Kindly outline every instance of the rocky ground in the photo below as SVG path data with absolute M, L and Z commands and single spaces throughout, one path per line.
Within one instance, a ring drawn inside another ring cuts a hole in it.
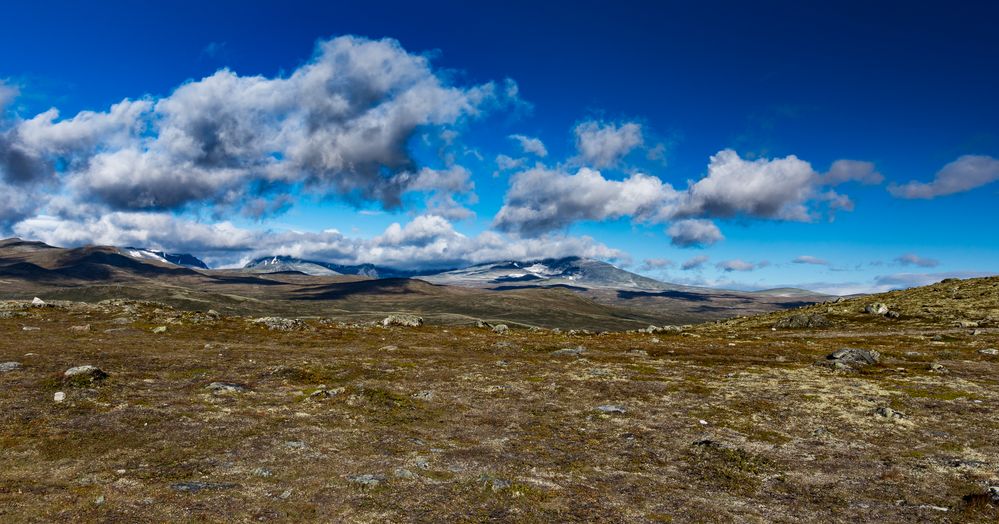
M 607 333 L 423 325 L 406 316 L 382 323 L 346 324 L 334 320 L 258 319 L 179 311 L 155 303 L 110 301 L 99 304 L 0 302 L 0 522 L 100 521 L 599 522 L 995 522 L 999 515 L 999 447 L 999 278 L 947 282 L 918 290 L 825 304 L 788 312 L 680 328 Z

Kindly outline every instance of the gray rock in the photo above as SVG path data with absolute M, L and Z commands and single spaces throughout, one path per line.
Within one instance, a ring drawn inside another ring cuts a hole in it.
M 214 382 L 205 387 L 215 393 L 240 393 L 248 391 L 248 388 L 244 385 L 236 383 L 218 382 Z
M 978 322 L 966 320 L 961 320 L 954 323 L 955 327 L 966 328 L 975 328 L 979 327 Z
M 66 396 L 65 392 L 59 391 L 54 394 L 53 398 L 54 402 L 59 403 L 63 402 L 65 400 Z
M 498 324 L 494 326 L 493 325 L 492 330 L 493 332 L 499 334 L 505 334 L 509 329 L 507 325 L 503 324 Z
M 587 351 L 583 346 L 578 346 L 574 348 L 568 348 L 556 350 L 551 352 L 551 355 L 556 356 L 577 356 L 581 355 Z
M 36 327 L 28 326 L 23 326 L 21 331 L 31 332 L 36 331 L 40 331 L 40 328 Z
M 65 380 L 80 383 L 94 383 L 106 379 L 109 375 L 102 370 L 92 365 L 84 365 L 71 368 L 65 371 L 63 375 Z
M 398 478 L 407 479 L 412 479 L 416 478 L 416 474 L 407 469 L 403 468 L 397 468 L 394 472 L 394 476 Z
M 194 493 L 207 490 L 211 491 L 231 489 L 238 487 L 239 484 L 229 483 L 196 482 L 184 482 L 171 484 L 171 488 L 177 491 L 183 492 Z
M 946 367 L 941 364 L 937 363 L 931 363 L 928 367 L 929 371 L 937 373 L 949 373 L 949 371 Z
M 419 327 L 423 325 L 424 321 L 421 317 L 408 314 L 393 314 L 382 320 L 382 325 L 387 327 L 390 326 L 415 327 Z
M 994 356 L 999 355 L 999 349 L 993 348 L 986 348 L 978 351 L 978 353 L 985 355 L 992 356 Z
M 419 400 L 426 401 L 431 401 L 435 395 L 433 391 L 424 390 L 426 391 L 420 391 L 413 394 L 412 398 Z
M 874 414 L 879 417 L 890 419 L 900 419 L 905 418 L 905 414 L 901 412 L 892 409 L 892 408 L 884 406 L 876 408 Z
M 776 322 L 773 327 L 780 329 L 789 329 L 810 328 L 825 327 L 830 324 L 828 320 L 824 315 L 816 314 L 796 314 L 781 319 Z
M 165 326 L 159 326 L 152 329 L 152 333 L 157 334 L 165 333 L 167 331 L 167 327 Z
M 41 299 L 37 297 L 34 297 L 31 303 L 32 308 L 33 307 L 46 307 L 47 303 Z
M 609 414 L 622 414 L 626 412 L 625 408 L 621 406 L 607 404 L 609 405 L 601 405 L 596 407 L 596 410 Z
M 511 482 L 507 480 L 498 478 L 492 475 L 483 473 L 479 478 L 479 480 L 483 485 L 483 487 L 490 489 L 494 492 L 498 492 L 507 489 L 511 486 Z
M 18 370 L 22 368 L 22 366 L 19 362 L 15 362 L 11 361 L 13 362 L 8 362 L 0 363 L 0 373 L 4 373 Z
M 73 332 L 83 333 L 91 331 L 91 324 L 86 324 L 84 325 L 80 325 L 72 326 L 68 329 Z
M 864 309 L 864 313 L 875 315 L 885 315 L 890 310 L 886 304 L 878 302 L 866 305 Z
M 876 351 L 851 348 L 844 348 L 836 351 L 827 356 L 825 360 L 821 360 L 815 364 L 840 370 L 855 370 L 864 367 L 876 364 L 880 361 L 880 354 Z
M 349 481 L 353 483 L 359 484 L 365 487 L 375 487 L 386 481 L 384 475 L 366 474 L 349 477 Z
M 304 329 L 306 325 L 302 320 L 279 317 L 263 317 L 252 320 L 251 322 L 258 325 L 262 325 L 270 330 L 277 331 L 291 331 Z
M 901 316 L 899 312 L 895 311 L 888 311 L 885 315 L 886 318 L 893 319 L 897 319 Z
M 987 493 L 993 503 L 999 505 L 999 486 L 991 486 L 987 489 Z

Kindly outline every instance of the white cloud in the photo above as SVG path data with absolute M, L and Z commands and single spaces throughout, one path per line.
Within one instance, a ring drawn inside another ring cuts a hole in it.
M 845 196 L 823 188 L 822 176 L 813 170 L 810 164 L 792 155 L 784 158 L 744 160 L 734 151 L 725 149 L 711 157 L 706 176 L 689 184 L 687 190 L 678 190 L 654 176 L 635 173 L 622 180 L 610 180 L 594 169 L 581 168 L 574 174 L 538 166 L 513 175 L 503 206 L 495 218 L 494 224 L 498 229 L 529 235 L 562 228 L 580 220 L 603 220 L 629 217 L 638 222 L 663 223 L 686 219 L 699 219 L 703 221 L 675 225 L 677 232 L 693 232 L 695 227 L 707 244 L 722 238 L 716 226 L 702 219 L 744 217 L 796 221 L 811 221 L 818 217 L 818 207 L 823 205 L 828 209 L 852 209 L 852 202 Z M 675 235 L 681 239 L 679 245 L 683 245 L 684 235 Z
M 317 233 L 242 229 L 228 222 L 208 224 L 179 218 L 170 213 L 154 212 L 112 212 L 96 218 L 74 219 L 40 216 L 24 220 L 14 226 L 14 232 L 20 237 L 37 239 L 53 245 L 68 246 L 91 244 L 149 247 L 174 252 L 189 252 L 202 257 L 213 265 L 237 265 L 262 256 L 282 255 L 347 264 L 369 263 L 405 268 L 446 267 L 506 259 L 523 260 L 553 257 L 576 256 L 604 259 L 621 259 L 624 254 L 586 237 L 554 235 L 528 239 L 511 239 L 490 230 L 472 238 L 457 232 L 449 221 L 439 216 L 421 214 L 405 224 L 392 223 L 382 234 L 370 239 L 350 238 L 333 229 Z
M 688 219 L 675 222 L 667 229 L 667 233 L 671 238 L 671 244 L 682 247 L 709 246 L 725 238 L 715 223 L 710 220 L 700 219 Z
M 903 266 L 915 266 L 929 268 L 939 266 L 939 261 L 934 259 L 921 257 L 913 253 L 908 253 L 895 258 L 896 263 Z
M 909 199 L 932 199 L 938 197 L 971 190 L 999 180 L 999 160 L 989 156 L 971 155 L 965 155 L 946 165 L 937 173 L 933 181 L 927 183 L 912 181 L 902 185 L 890 185 L 888 189 L 894 197 Z
M 677 264 L 671 260 L 663 258 L 652 258 L 648 259 L 644 259 L 642 264 L 639 270 L 645 272 L 662 270 L 674 267 Z
M 871 185 L 880 184 L 884 179 L 883 175 L 875 169 L 874 164 L 870 162 L 843 159 L 833 162 L 829 170 L 823 176 L 823 182 L 827 185 L 832 186 L 848 182 L 855 181 L 867 185 Z
M 548 152 L 544 144 L 540 139 L 519 134 L 514 134 L 509 136 L 509 138 L 517 141 L 525 153 L 533 154 L 539 157 L 543 158 L 547 156 Z
M 597 171 L 582 167 L 574 176 L 539 166 L 514 175 L 503 206 L 494 219 L 494 226 L 501 230 L 533 235 L 565 227 L 574 222 L 582 220 L 603 220 L 631 216 L 641 218 L 651 218 L 666 202 L 677 194 L 671 187 L 655 177 L 635 173 L 622 181 L 607 180 Z
M 435 73 L 426 57 L 408 53 L 394 40 L 373 40 L 341 36 L 318 44 L 313 58 L 286 77 L 241 76 L 225 68 L 200 80 L 187 82 L 165 97 L 122 101 L 105 112 L 84 111 L 62 121 L 54 108 L 30 119 L 15 121 L 0 138 L 0 173 L 7 182 L 20 184 L 55 176 L 55 163 L 67 166 L 60 173 L 80 201 L 99 201 L 116 210 L 177 209 L 189 204 L 233 206 L 293 185 L 321 195 L 341 195 L 355 201 L 375 200 L 387 207 L 399 206 L 406 191 L 419 191 L 425 177 L 407 150 L 409 140 L 424 128 L 453 126 L 481 114 L 504 99 L 493 83 L 464 87 L 453 87 Z
M 681 265 L 681 270 L 687 271 L 701 268 L 709 261 L 709 257 L 705 255 L 701 255 L 690 258 Z
M 643 145 L 644 141 L 642 125 L 632 122 L 619 124 L 590 121 L 586 121 L 577 125 L 574 130 L 579 158 L 583 164 L 600 169 L 614 166 L 633 150 Z
M 768 266 L 770 262 L 762 261 L 754 264 L 740 259 L 733 259 L 720 262 L 716 264 L 717 268 L 726 272 L 740 271 L 743 272 L 751 271 L 759 268 Z
M 795 258 L 792 262 L 796 264 L 801 264 L 822 265 L 827 266 L 831 264 L 827 260 L 812 256 L 804 255 Z

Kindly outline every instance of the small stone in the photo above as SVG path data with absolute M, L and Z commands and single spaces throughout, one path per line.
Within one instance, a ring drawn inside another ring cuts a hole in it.
M 434 397 L 434 392 L 426 390 L 424 391 L 420 391 L 413 394 L 412 398 L 419 400 L 426 401 L 431 401 Z
M 38 297 L 34 297 L 31 303 L 32 308 L 33 307 L 46 307 L 47 303 Z
M 258 467 L 253 470 L 252 473 L 254 476 L 266 478 L 270 477 L 274 474 L 270 469 L 262 467 Z
M 493 332 L 499 334 L 505 334 L 509 329 L 507 325 L 503 324 L 498 324 L 494 326 L 493 325 L 492 330 Z
M 966 328 L 975 328 L 979 327 L 978 322 L 966 320 L 961 320 L 954 323 L 955 327 Z
M 105 495 L 100 495 L 102 496 L 99 496 L 95 499 L 94 504 L 99 506 L 100 505 L 104 504 L 105 500 Z
M 929 371 L 937 373 L 949 373 L 949 371 L 946 367 L 941 364 L 937 363 L 931 363 L 928 367 Z
M 13 362 L 8 362 L 0 363 L 0 373 L 4 373 L 18 370 L 22 368 L 22 366 L 19 362 L 15 362 L 11 361 Z
M 596 410 L 609 414 L 624 414 L 626 411 L 624 407 L 617 405 L 611 405 L 601 405 L 596 407 Z
M 574 348 L 568 348 L 556 350 L 550 353 L 555 356 L 578 356 L 586 352 L 586 349 L 582 346 L 578 346 Z
M 240 393 L 245 392 L 249 389 L 244 385 L 236 383 L 220 382 L 214 382 L 205 387 L 214 393 Z
M 483 486 L 490 489 L 494 492 L 501 491 L 507 489 L 511 486 L 511 482 L 507 480 L 498 478 L 484 473 L 485 474 L 480 475 L 479 481 L 483 483 Z
M 70 331 L 75 332 L 87 332 L 91 331 L 91 327 L 90 324 L 85 324 L 87 325 L 83 325 L 71 326 L 69 329 Z
M 702 419 L 698 421 L 700 425 L 708 425 L 708 422 L 705 420 Z
M 993 348 L 986 348 L 978 351 L 981 354 L 990 356 L 994 356 L 999 355 L 999 349 Z
M 416 478 L 416 474 L 407 469 L 403 468 L 399 468 L 394 471 L 394 476 L 398 478 L 407 479 L 412 479 Z
M 885 315 L 886 318 L 894 319 L 898 319 L 901 316 L 899 312 L 895 311 L 888 311 Z
M 795 314 L 781 319 L 775 323 L 773 327 L 779 329 L 789 329 L 812 328 L 825 327 L 830 324 L 828 320 L 825 316 L 817 314 Z
M 366 474 L 349 477 L 349 481 L 353 483 L 359 484 L 365 487 L 376 487 L 385 481 L 385 477 L 381 475 Z
M 414 327 L 419 327 L 423 325 L 424 321 L 422 317 L 406 314 L 392 314 L 382 320 L 382 325 L 386 327 L 391 326 Z
M 278 496 L 283 500 L 287 500 L 292 494 L 292 489 L 287 489 Z
M 875 415 L 883 418 L 892 419 L 900 419 L 905 418 L 905 414 L 901 412 L 897 411 L 885 406 L 881 406 L 874 411 Z
M 221 490 L 230 489 L 238 487 L 238 484 L 228 483 L 193 482 L 184 482 L 180 483 L 171 484 L 171 488 L 177 491 L 183 492 L 196 493 L 205 490 Z
M 40 328 L 36 327 L 28 326 L 24 326 L 23 325 L 22 330 L 27 332 L 36 331 L 40 331 Z
M 63 402 L 66 398 L 66 394 L 63 392 L 59 391 L 54 394 L 53 398 L 54 402 L 59 403 Z
M 167 331 L 167 327 L 165 326 L 159 326 L 152 329 L 152 333 L 157 334 L 165 333 Z

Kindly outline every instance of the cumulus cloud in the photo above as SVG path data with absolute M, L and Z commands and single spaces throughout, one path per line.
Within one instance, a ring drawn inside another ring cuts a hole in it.
M 9 84 L 2 80 L 0 80 L 0 113 L 17 97 L 19 91 L 17 87 Z
M 347 264 L 371 263 L 411 269 L 447 267 L 507 259 L 521 260 L 551 257 L 578 256 L 602 259 L 621 259 L 624 254 L 586 237 L 554 235 L 528 239 L 511 239 L 490 230 L 471 238 L 458 232 L 448 220 L 436 215 L 419 215 L 406 224 L 392 223 L 381 235 L 368 239 L 348 237 L 338 231 L 304 232 L 243 229 L 228 222 L 207 224 L 182 218 L 163 212 L 119 212 L 83 219 L 70 219 L 48 216 L 39 216 L 20 221 L 13 229 L 18 236 L 37 239 L 53 245 L 68 246 L 89 244 L 146 246 L 173 252 L 190 252 L 203 257 L 213 265 L 238 265 L 261 256 L 282 255 Z
M 968 191 L 999 180 L 999 160 L 989 156 L 973 155 L 965 155 L 946 165 L 937 173 L 932 181 L 927 183 L 914 181 L 901 185 L 889 185 L 888 190 L 894 197 L 909 199 L 931 199 L 942 196 Z
M 908 253 L 895 258 L 896 263 L 903 266 L 915 266 L 927 268 L 935 267 L 939 265 L 939 261 L 934 259 L 921 257 L 913 253 Z
M 399 206 L 406 191 L 424 191 L 427 178 L 406 149 L 411 138 L 423 128 L 455 125 L 483 113 L 506 97 L 492 83 L 462 87 L 452 86 L 434 71 L 426 57 L 408 53 L 395 40 L 371 40 L 355 37 L 340 37 L 318 43 L 314 57 L 285 77 L 241 76 L 225 68 L 202 79 L 183 84 L 167 97 L 120 101 L 105 112 L 84 111 L 64 120 L 54 108 L 27 120 L 16 120 L 0 138 L 0 170 L 7 184 L 22 184 L 59 175 L 81 201 L 98 201 L 111 208 L 126 211 L 179 209 L 190 203 L 231 206 L 294 186 L 323 195 L 338 195 L 354 201 L 377 201 L 387 208 Z M 432 190 L 444 191 L 438 183 Z M 57 174 L 54 166 L 65 166 Z
M 514 175 L 503 206 L 494 219 L 494 226 L 503 231 L 510 231 L 528 235 L 535 235 L 565 227 L 574 222 L 582 220 L 604 220 L 630 216 L 651 219 L 659 210 L 665 201 L 678 195 L 671 187 L 655 177 L 636 173 L 621 181 L 607 180 L 599 172 L 584 167 L 574 175 L 538 166 Z
M 803 264 L 820 265 L 827 266 L 831 264 L 825 259 L 807 255 L 795 257 L 792 262 L 796 264 Z
M 517 141 L 525 153 L 530 153 L 543 158 L 547 156 L 548 152 L 544 144 L 540 139 L 519 134 L 514 134 L 509 136 L 509 138 Z
M 705 219 L 741 217 L 808 222 L 816 219 L 822 206 L 831 211 L 835 209 L 852 209 L 852 202 L 845 196 L 828 189 L 821 174 L 815 171 L 810 164 L 792 155 L 785 158 L 745 160 L 734 151 L 726 149 L 711 157 L 706 176 L 690 183 L 681 191 L 653 176 L 635 173 L 622 180 L 607 179 L 598 171 L 583 167 L 574 174 L 539 166 L 513 175 L 503 206 L 493 222 L 498 229 L 529 235 L 561 228 L 580 220 L 603 220 L 629 217 L 639 222 L 663 223 L 696 218 L 702 221 L 676 225 L 676 232 L 699 232 L 705 244 L 721 239 L 721 233 Z M 684 245 L 684 235 L 677 235 L 680 240 L 676 245 Z
M 725 238 L 715 223 L 710 220 L 700 219 L 688 219 L 678 221 L 674 223 L 667 229 L 667 233 L 671 238 L 671 243 L 679 247 L 695 247 L 711 245 Z
M 685 271 L 693 270 L 702 268 L 709 260 L 709 256 L 702 255 L 701 256 L 697 256 L 687 260 L 681 265 L 681 269 Z
M 635 149 L 643 145 L 644 141 L 642 125 L 632 122 L 628 122 L 620 124 L 591 121 L 579 123 L 573 130 L 580 161 L 585 165 L 599 169 L 613 166 Z

